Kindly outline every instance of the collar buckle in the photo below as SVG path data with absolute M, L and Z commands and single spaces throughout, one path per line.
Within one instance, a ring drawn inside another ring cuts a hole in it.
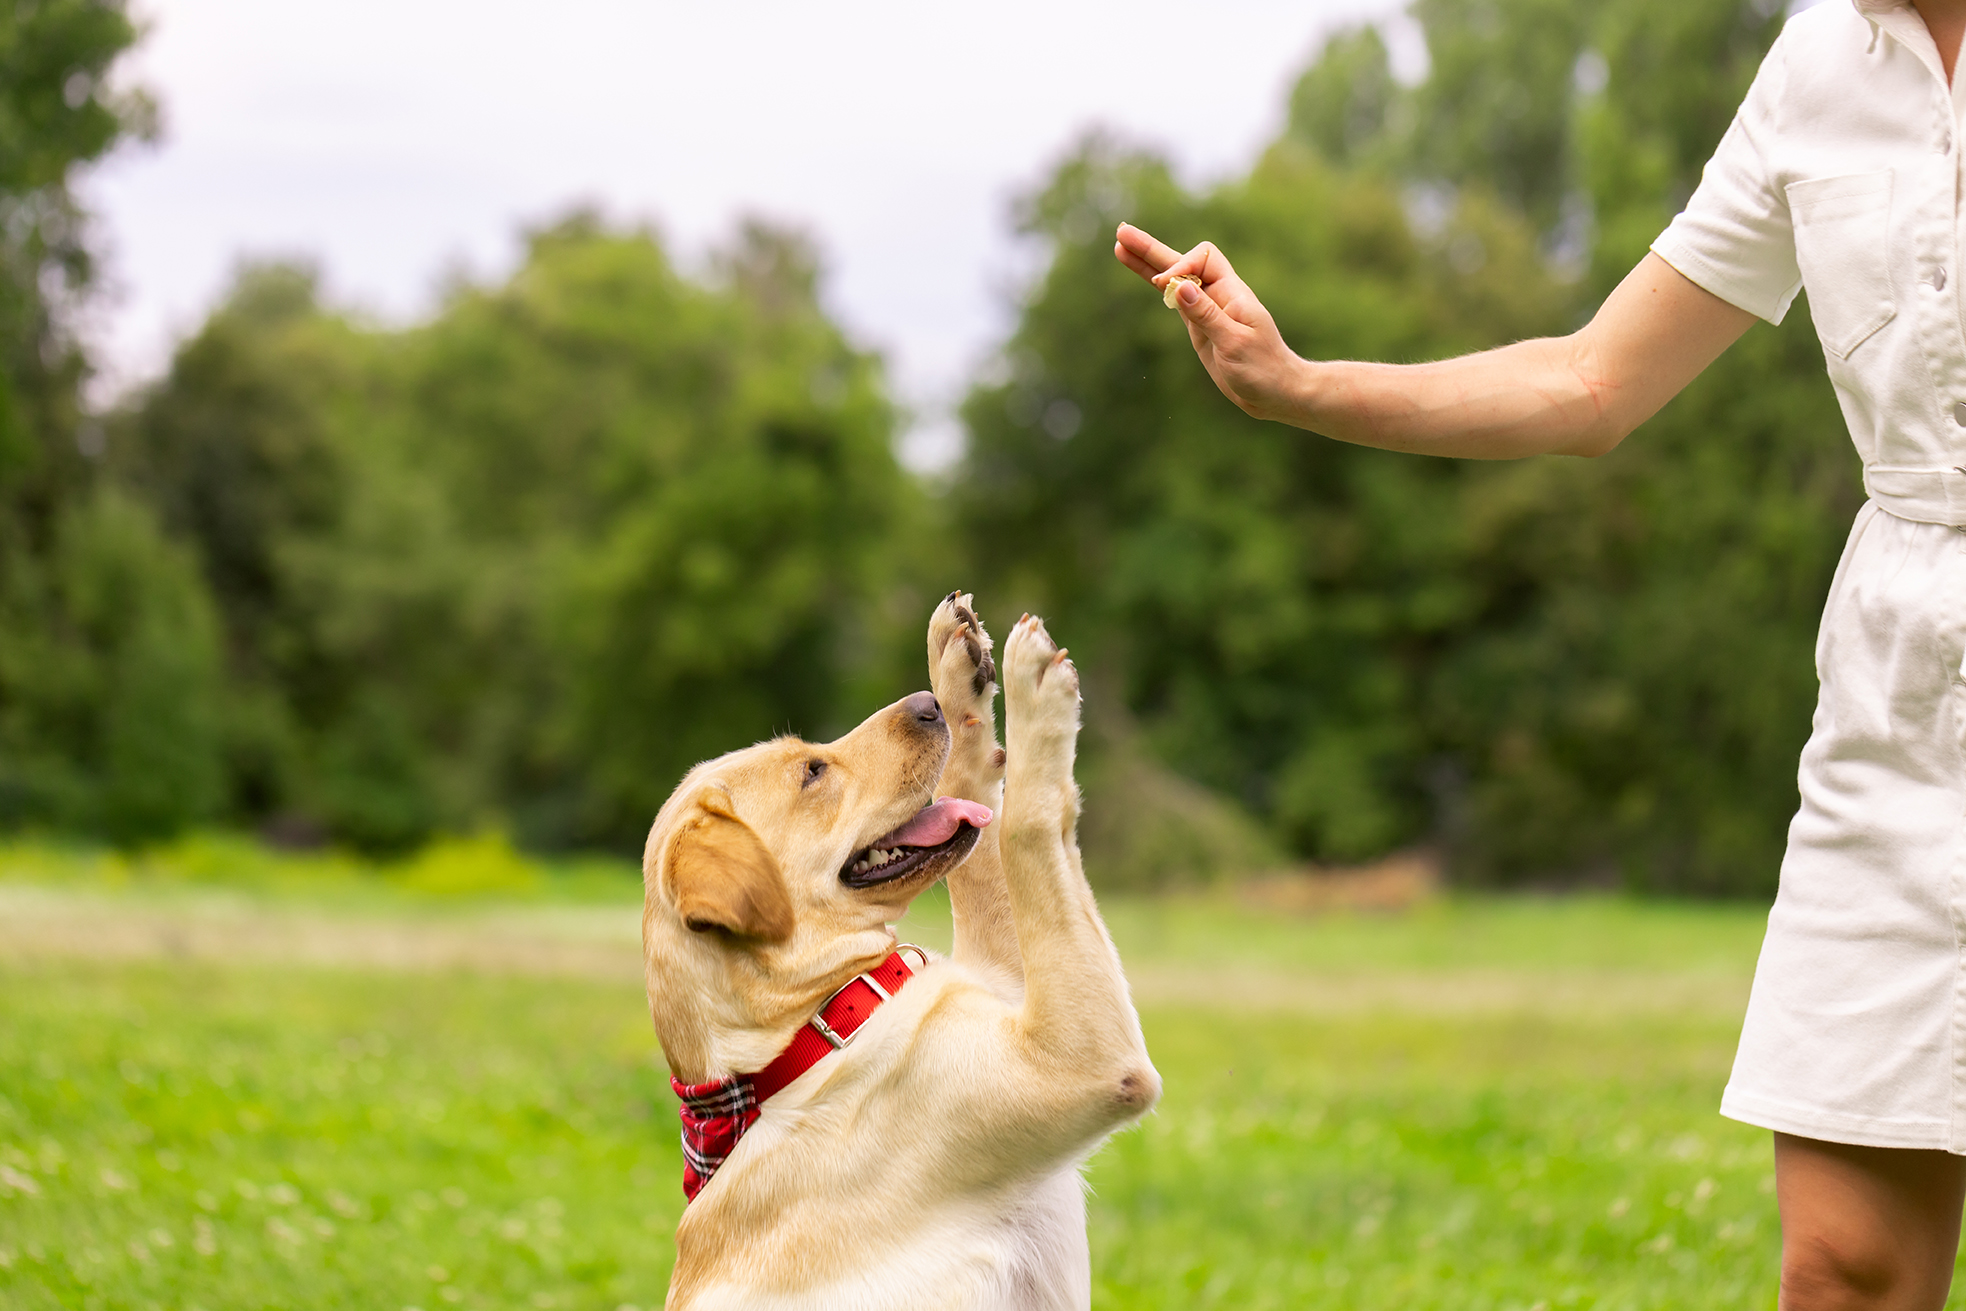
M 893 994 L 875 978 L 871 970 L 854 976 L 827 998 L 806 1024 L 835 1050 L 842 1050 L 851 1043 L 859 1030 L 842 1035 L 829 1024 L 825 1017 L 832 1004 L 849 988 L 862 981 L 875 993 L 877 1006 L 892 999 Z M 889 957 L 911 951 L 926 966 L 929 960 L 925 950 L 914 944 L 900 944 Z M 912 973 L 903 963 L 904 979 Z
M 841 1035 L 825 1020 L 825 1012 L 845 991 L 856 983 L 864 982 L 872 989 L 881 1003 L 891 1000 L 892 994 L 872 977 L 870 971 L 855 976 L 829 997 L 807 1023 L 823 1039 L 835 1050 L 843 1049 L 851 1043 L 859 1031 L 857 1027 L 852 1033 Z

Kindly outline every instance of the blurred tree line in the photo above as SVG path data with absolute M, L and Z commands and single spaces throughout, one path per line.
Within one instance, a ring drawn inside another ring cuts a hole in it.
M 1430 69 L 1404 86 L 1373 27 L 1334 35 L 1291 91 L 1286 128 L 1245 177 L 1195 194 L 1153 152 L 1090 136 L 1024 203 L 1020 221 L 1052 254 L 999 361 L 967 398 L 968 455 L 933 488 L 899 468 L 882 372 L 819 308 L 815 253 L 794 233 L 748 224 L 703 274 L 681 274 L 655 236 L 577 213 L 531 234 L 520 269 L 497 285 L 458 284 L 426 324 L 386 330 L 325 304 L 305 267 L 250 267 L 158 382 L 94 419 L 78 403 L 87 364 L 69 334 L 90 270 L 68 174 L 149 121 L 146 105 L 98 90 L 132 29 L 114 4 L 51 0 L 0 17 L 0 824 L 62 828 L 138 842 L 195 823 L 239 824 L 387 849 L 496 822 L 534 845 L 632 847 L 680 772 L 696 759 L 779 730 L 828 735 L 920 680 L 919 625 L 941 591 L 973 586 L 995 619 L 1042 608 L 1089 671 L 1088 845 L 1111 881 L 1158 882 L 1288 855 L 1349 862 L 1429 841 L 1471 882 L 1613 877 L 1643 889 L 1741 894 L 1771 889 L 1813 697 L 1813 622 L 1861 488 L 1806 314 L 1758 330 L 1610 458 L 1471 465 L 1370 452 L 1247 419 L 1214 392 L 1173 313 L 1110 258 L 1112 225 L 1131 219 L 1177 245 L 1215 239 L 1305 354 L 1417 361 L 1580 323 L 1682 204 L 1781 20 L 1766 0 L 1417 0 Z
M 1212 238 L 1264 298 L 1293 348 L 1312 357 L 1416 361 L 1572 328 L 1586 318 L 1687 199 L 1782 20 L 1769 0 L 1416 0 L 1430 68 L 1418 86 L 1400 85 L 1376 29 L 1338 33 L 1293 88 L 1286 128 L 1248 175 L 1200 195 L 1184 190 L 1154 153 L 1093 137 L 1026 204 L 1022 223 L 1054 252 L 998 371 L 968 397 L 969 454 L 951 494 L 980 587 L 1047 614 L 1120 697 L 1108 714 L 1189 777 L 1238 800 L 1299 854 L 1350 862 L 1423 841 L 1441 845 L 1457 878 L 1493 883 L 1592 877 L 1660 891 L 1739 894 L 1772 892 L 1814 698 L 1813 626 L 1862 487 L 1806 313 L 1758 329 L 1610 457 L 1479 464 L 1370 452 L 1247 419 L 1226 404 L 1194 360 L 1180 322 L 1110 257 L 1113 223 L 1132 220 L 1179 248 Z
M 504 822 L 534 845 L 632 847 L 678 776 L 696 760 L 791 727 L 828 733 L 886 686 L 867 633 L 893 627 L 879 609 L 911 567 L 902 559 L 921 501 L 890 453 L 894 422 L 875 360 L 854 349 L 817 308 L 812 253 L 794 236 L 747 226 L 705 284 L 681 278 L 652 234 L 614 231 L 578 213 L 530 236 L 524 263 L 503 286 L 457 288 L 431 322 L 402 332 L 367 328 L 322 306 L 305 269 L 250 268 L 158 384 L 113 423 L 109 470 L 196 552 L 220 622 L 226 696 L 205 746 L 224 782 L 215 813 L 388 850 L 441 830 Z

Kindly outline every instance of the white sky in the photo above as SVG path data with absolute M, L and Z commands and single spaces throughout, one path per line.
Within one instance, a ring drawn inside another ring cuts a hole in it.
M 111 389 L 156 374 L 218 296 L 240 255 L 304 254 L 321 264 L 334 299 L 397 322 L 424 313 L 447 270 L 496 277 L 512 267 L 518 229 L 586 200 L 618 219 L 654 221 L 686 265 L 751 212 L 807 228 L 826 254 L 826 300 L 860 342 L 885 353 L 897 391 L 919 417 L 905 447 L 913 464 L 936 465 L 955 449 L 946 409 L 1010 324 L 1020 265 L 1008 204 L 1093 123 L 1166 150 L 1191 182 L 1243 169 L 1279 127 L 1286 90 L 1325 30 L 1396 9 L 1388 0 L 1138 0 L 1124 6 L 1009 0 L 968 8 L 905 0 L 670 4 L 647 0 L 339 0 L 138 0 L 150 34 L 119 75 L 152 88 L 164 108 L 162 144 L 125 150 L 94 171 L 82 191 L 101 218 L 110 290 L 96 335 Z

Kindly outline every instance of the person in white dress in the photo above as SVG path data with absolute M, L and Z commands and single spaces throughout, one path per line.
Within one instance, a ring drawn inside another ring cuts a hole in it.
M 1126 266 L 1173 294 L 1202 363 L 1224 393 L 1247 413 L 1375 448 L 1473 458 L 1608 453 L 1760 319 L 1777 322 L 1805 289 L 1834 387 L 1863 463 L 1868 501 L 1856 520 L 1827 600 L 1816 654 L 1821 697 L 1799 771 L 1801 796 L 1722 1114 L 1773 1130 L 1782 1241 L 1782 1311 L 1860 1308 L 1936 1311 L 1948 1297 L 1966 1191 L 1966 327 L 1963 323 L 1961 95 L 1953 76 L 1966 24 L 1966 0 L 1828 0 L 1789 19 L 1687 206 L 1582 330 L 1446 361 L 1406 366 L 1303 360 L 1288 349 L 1263 305 L 1211 243 L 1180 254 L 1131 225 L 1120 226 L 1114 253 Z

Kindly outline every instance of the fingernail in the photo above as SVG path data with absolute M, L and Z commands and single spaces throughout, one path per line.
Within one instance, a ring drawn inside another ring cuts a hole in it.
M 1183 281 L 1177 294 L 1183 303 L 1191 305 L 1197 302 L 1201 294 L 1196 285 L 1192 282 Z

